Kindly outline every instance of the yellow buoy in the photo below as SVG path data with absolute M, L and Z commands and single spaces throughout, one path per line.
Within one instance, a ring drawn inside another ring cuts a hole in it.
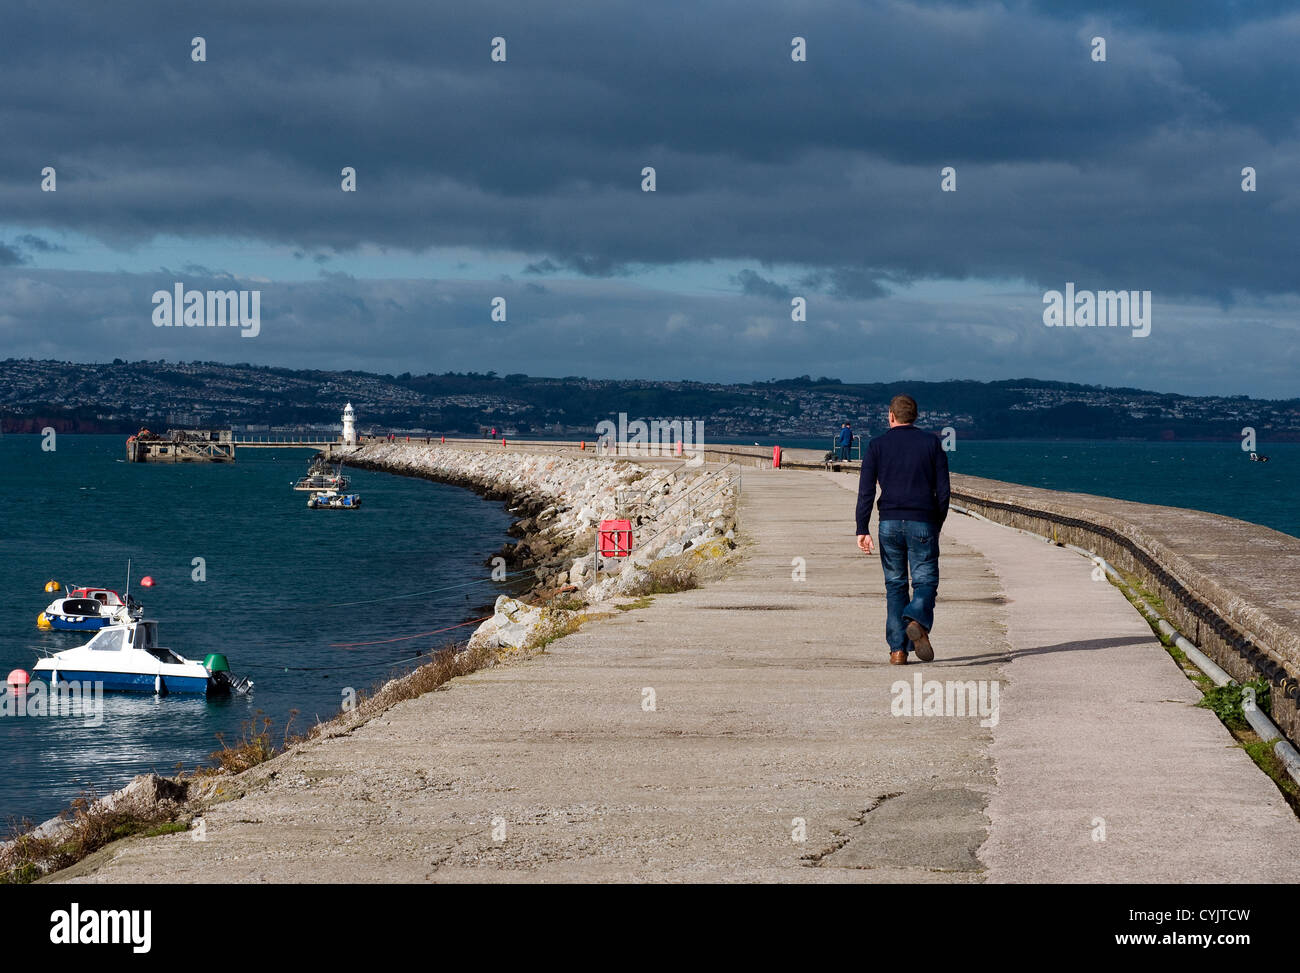
M 37 621 L 37 628 L 43 631 L 47 631 L 52 629 L 51 623 L 45 611 L 38 614 Z
M 62 590 L 60 583 L 55 580 L 51 580 L 46 583 L 45 588 L 45 593 L 54 593 Z

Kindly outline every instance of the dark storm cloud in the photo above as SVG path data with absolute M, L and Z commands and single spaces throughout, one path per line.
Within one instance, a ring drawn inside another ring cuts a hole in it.
M 823 271 L 818 271 L 805 275 L 800 281 L 804 286 L 823 291 L 834 297 L 844 299 L 883 297 L 888 291 L 880 282 L 880 274 L 873 271 L 849 267 L 841 267 Z
M 1218 17 L 1170 3 L 1137 13 L 1125 7 L 829 2 L 797 11 L 777 2 L 638 5 L 580 1 L 562 5 L 313 4 L 237 1 L 193 9 L 143 2 L 8 9 L 0 49 L 0 206 L 13 223 L 83 230 L 121 246 L 160 234 L 228 235 L 347 255 L 366 242 L 418 253 L 435 246 L 505 249 L 529 254 L 529 272 L 624 278 L 642 266 L 722 259 L 805 267 L 840 297 L 880 295 L 888 281 L 1010 277 L 1045 286 L 1143 287 L 1165 298 L 1294 292 L 1294 225 L 1300 205 L 1294 57 L 1300 18 L 1277 6 L 1230 6 Z M 1091 62 L 1087 41 L 1095 32 L 1108 37 L 1108 62 Z M 957 167 L 958 193 L 939 194 L 939 168 Z M 58 193 L 38 192 L 43 165 L 59 168 Z M 808 38 L 808 63 L 790 62 L 790 37 Z M 1257 167 L 1260 192 L 1240 192 L 1240 169 Z M 508 62 L 489 61 L 490 38 L 507 38 Z M 358 193 L 338 189 L 344 165 L 357 168 Z M 194 34 L 207 39 L 207 63 L 188 58 Z M 658 192 L 639 191 L 645 165 L 657 170 Z
M 35 253 L 49 253 L 66 252 L 65 248 L 33 234 L 23 234 L 16 237 L 12 244 L 7 244 L 0 240 L 0 267 L 18 266 L 30 263 L 30 254 Z
M 732 281 L 738 286 L 743 294 L 750 296 L 755 296 L 789 301 L 794 293 L 787 287 L 767 279 L 750 269 L 745 269 L 732 277 Z
M 43 253 L 66 252 L 66 248 L 51 242 L 41 237 L 31 234 L 23 234 L 18 237 L 16 242 L 29 251 Z

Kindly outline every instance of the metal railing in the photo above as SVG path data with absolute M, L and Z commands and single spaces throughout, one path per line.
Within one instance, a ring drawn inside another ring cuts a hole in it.
M 861 461 L 861 436 L 856 434 L 852 436 L 852 441 L 849 448 L 849 457 L 840 457 L 841 448 L 838 444 L 838 436 L 832 436 L 831 450 L 834 460 L 855 461 Z
M 696 498 L 675 517 L 663 522 L 657 519 L 654 525 L 660 528 L 648 537 L 642 538 L 635 538 L 634 551 L 645 547 L 666 531 L 679 527 L 694 518 L 696 509 L 728 488 L 734 486 L 738 498 L 740 491 L 741 473 L 735 472 L 726 476 L 725 481 L 717 485 L 713 491 L 703 498 Z M 736 465 L 734 460 L 716 470 L 707 472 L 704 477 L 661 511 L 661 515 L 697 491 L 702 484 L 708 484 L 713 477 L 718 477 L 731 466 Z M 717 483 L 716 479 L 711 482 Z

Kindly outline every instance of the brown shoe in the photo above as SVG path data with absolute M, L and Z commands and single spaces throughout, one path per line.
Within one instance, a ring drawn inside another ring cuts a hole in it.
M 908 624 L 905 631 L 906 636 L 912 643 L 917 656 L 921 661 L 928 662 L 932 661 L 934 657 L 933 648 L 928 638 L 927 630 L 912 619 Z
M 890 652 L 890 665 L 908 665 L 907 653 L 903 651 Z

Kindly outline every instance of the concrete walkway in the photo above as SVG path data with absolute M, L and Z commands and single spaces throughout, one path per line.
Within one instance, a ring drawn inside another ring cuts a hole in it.
M 944 529 L 947 538 L 978 550 L 998 578 L 1010 656 L 990 755 L 997 768 L 997 785 L 987 810 L 992 825 L 980 855 L 990 882 L 1290 882 L 1300 843 L 1300 822 L 1274 786 L 1210 711 L 1194 706 L 1201 696 L 1118 589 L 1105 580 L 1095 580 L 1093 563 L 1073 552 L 1002 527 L 953 513 Z M 940 636 L 949 629 L 945 584 L 941 584 L 935 639 L 938 668 L 984 663 L 980 656 L 968 658 Z M 856 478 L 840 475 L 833 478 L 856 493 Z
M 747 472 L 741 511 L 747 554 L 728 579 L 591 625 L 528 662 L 487 670 L 405 703 L 347 736 L 306 746 L 249 774 L 246 796 L 215 807 L 206 817 L 206 841 L 183 834 L 121 842 L 59 877 L 110 882 L 375 881 L 1103 881 L 1284 880 L 1284 864 L 1300 850 L 1300 826 L 1278 794 L 1208 711 L 1193 708 L 1194 691 L 1115 588 L 1091 581 L 1088 561 L 1009 531 L 954 515 L 944 535 L 935 664 L 890 668 L 883 642 L 883 588 L 878 561 L 852 546 L 852 479 L 818 472 Z M 890 686 L 917 677 L 1000 687 L 998 717 L 893 714 L 903 696 Z M 1105 819 L 1105 841 L 1093 841 L 1096 819 Z

